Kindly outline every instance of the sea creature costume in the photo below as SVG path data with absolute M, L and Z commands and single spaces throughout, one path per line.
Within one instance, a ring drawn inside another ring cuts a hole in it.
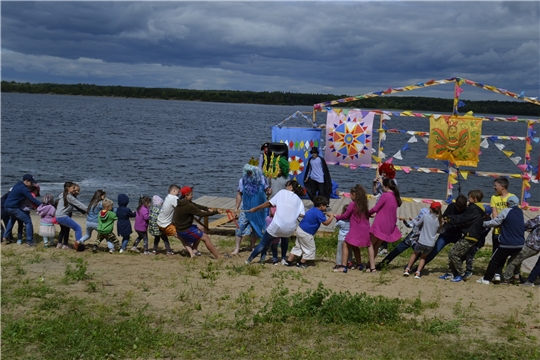
M 242 194 L 242 202 L 241 209 L 244 210 L 240 214 L 238 222 L 240 227 L 236 230 L 236 236 L 241 236 L 250 235 L 253 230 L 261 239 L 266 227 L 265 219 L 267 215 L 267 211 L 261 211 L 253 213 L 247 211 L 266 202 L 265 185 L 264 178 L 261 171 L 258 167 L 246 164 L 243 169 L 243 176 L 239 181 L 238 191 Z

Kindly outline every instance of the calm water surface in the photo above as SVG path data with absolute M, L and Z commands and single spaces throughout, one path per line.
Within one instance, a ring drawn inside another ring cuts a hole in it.
M 1 184 L 3 193 L 20 180 L 25 173 L 32 173 L 45 192 L 60 194 L 64 181 L 74 181 L 81 185 L 80 199 L 86 204 L 96 189 L 104 189 L 114 201 L 119 193 L 126 193 L 131 199 L 130 204 L 135 207 L 141 194 L 166 196 L 168 186 L 172 183 L 195 186 L 195 198 L 206 195 L 234 197 L 243 166 L 252 157 L 258 158 L 261 144 L 271 140 L 271 128 L 299 110 L 309 112 L 313 109 L 308 106 L 276 106 L 94 97 L 3 93 L 1 98 L 2 132 Z M 398 172 L 398 180 L 403 197 L 445 198 L 446 176 L 441 174 L 409 173 Z M 358 182 L 369 189 L 376 170 L 359 169 L 352 170 L 339 166 L 330 166 L 331 175 L 342 191 L 347 191 Z M 497 172 L 519 173 L 519 169 L 490 141 L 490 148 L 484 149 L 477 170 Z M 427 158 L 427 145 L 418 137 L 418 142 L 409 144 L 412 150 L 403 152 L 403 161 L 395 160 L 395 164 L 400 165 L 443 168 L 441 163 Z M 483 123 L 483 134 L 526 136 L 526 124 L 521 123 Z M 393 117 L 386 125 L 391 129 L 429 131 L 429 119 Z M 462 191 L 480 187 L 485 193 L 487 202 L 492 194 L 492 177 L 470 177 L 461 181 Z M 411 136 L 406 134 L 388 134 L 384 151 L 390 157 L 404 146 Z M 524 156 L 525 141 L 499 141 L 518 156 Z M 540 205 L 539 184 L 532 185 L 530 204 Z M 309 125 L 302 119 L 292 119 L 285 126 L 304 127 Z M 520 194 L 521 181 L 510 179 L 510 190 Z M 532 159 L 538 159 L 540 144 L 533 144 Z M 324 122 L 325 115 L 321 114 L 318 123 Z M 534 129 L 540 133 L 540 128 L 537 124 Z

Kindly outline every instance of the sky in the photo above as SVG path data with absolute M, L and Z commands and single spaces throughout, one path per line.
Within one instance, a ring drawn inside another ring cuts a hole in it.
M 35 2 L 1 1 L 1 80 L 37 83 L 86 84 L 155 87 L 320 93 L 353 96 L 427 81 L 459 77 L 535 97 L 540 96 L 540 2 L 389 1 L 245 2 L 208 1 L 204 2 Z M 461 99 L 507 101 L 511 98 L 464 84 Z M 453 84 L 403 93 L 409 96 L 453 97 Z

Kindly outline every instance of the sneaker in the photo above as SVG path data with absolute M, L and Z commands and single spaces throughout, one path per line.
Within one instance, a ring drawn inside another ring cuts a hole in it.
M 473 273 L 472 271 L 466 271 L 463 277 L 463 280 L 466 281 L 470 279 L 472 277 Z
M 526 282 L 520 285 L 520 286 L 529 287 L 533 287 L 535 286 L 534 283 L 527 281 Z
M 452 282 L 459 282 L 463 281 L 463 277 L 459 275 L 456 276 L 452 278 L 454 279 L 449 280 Z
M 56 247 L 57 249 L 61 249 L 62 248 L 62 244 L 60 243 L 58 243 Z
M 408 277 L 410 274 L 410 269 L 408 268 L 407 267 L 404 271 L 403 276 Z
M 489 285 L 490 283 L 490 281 L 485 280 L 483 277 L 479 279 L 475 282 L 482 284 Z
M 349 269 L 353 269 L 354 267 L 354 266 L 353 262 L 349 261 L 347 264 L 347 266 Z
M 500 274 L 495 274 L 492 280 L 493 283 L 495 284 L 499 284 L 501 282 L 501 278 Z
M 47 242 L 48 243 L 44 243 L 43 247 L 46 248 L 50 247 L 49 246 L 49 243 Z
M 143 254 L 146 255 L 156 255 L 148 251 L 144 251 Z
M 252 260 L 248 259 L 244 261 L 245 265 L 250 265 L 251 261 Z
M 63 246 L 60 248 L 65 249 L 69 249 L 69 246 L 65 245 L 61 245 Z
M 79 246 L 79 242 L 77 241 L 76 240 L 73 244 L 73 248 L 76 250 L 78 250 Z
M 275 266 L 279 265 L 280 262 L 277 260 L 272 260 L 272 264 Z
M 381 256 L 389 254 L 388 253 L 387 249 L 380 249 L 378 253 L 380 257 Z
M 93 254 L 94 253 L 97 253 L 98 252 L 98 248 L 95 244 L 92 249 Z
M 174 256 L 176 254 L 172 251 L 168 251 L 167 250 L 166 255 L 170 256 Z
M 125 250 L 121 249 L 119 251 L 120 254 L 124 253 L 124 251 Z
M 303 263 L 299 262 L 295 265 L 299 268 L 304 269 L 306 269 L 310 266 L 306 263 Z
M 17 240 L 17 244 L 20 245 L 22 244 L 22 240 L 18 239 L 20 240 Z
M 130 250 L 130 251 L 138 253 L 140 253 L 140 252 L 137 247 L 133 246 Z
M 416 271 L 415 274 L 415 279 L 420 279 L 421 277 L 421 273 L 418 271 Z
M 116 253 L 115 252 L 115 249 L 109 249 L 109 253 L 112 254 Z
M 282 259 L 281 262 L 282 265 L 287 266 L 288 266 L 287 263 L 288 261 L 286 259 Z
M 446 280 L 450 280 L 454 277 L 452 276 L 454 275 L 447 273 L 441 276 L 439 276 L 439 279 Z
M 287 261 L 289 260 L 283 260 L 282 262 L 283 265 L 286 266 L 291 267 L 295 265 L 294 263 Z M 283 261 L 285 262 L 284 264 Z
M 157 255 L 157 250 L 153 250 L 152 253 L 153 255 Z

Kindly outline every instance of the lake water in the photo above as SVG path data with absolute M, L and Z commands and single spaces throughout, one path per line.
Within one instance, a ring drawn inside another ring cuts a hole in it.
M 96 189 L 103 189 L 114 202 L 119 193 L 126 193 L 131 199 L 130 206 L 135 207 L 139 196 L 144 194 L 166 196 L 168 186 L 173 183 L 195 186 L 195 198 L 204 195 L 234 197 L 243 166 L 252 157 L 258 158 L 261 144 L 271 140 L 271 128 L 297 111 L 312 111 L 310 106 L 277 106 L 93 97 L 1 93 L 2 135 L 1 184 L 3 193 L 20 180 L 25 173 L 32 173 L 40 184 L 44 193 L 60 194 L 64 181 L 74 181 L 81 185 L 80 200 L 87 203 Z M 443 174 L 408 173 L 398 172 L 397 176 L 402 196 L 444 199 L 447 179 Z M 340 166 L 329 166 L 332 177 L 339 185 L 339 190 L 348 191 L 357 182 L 369 189 L 376 170 L 362 169 L 351 170 Z M 477 171 L 520 173 L 519 169 L 491 142 L 489 148 L 483 149 Z M 394 160 L 394 164 L 399 165 L 443 168 L 441 163 L 427 158 L 427 145 L 418 137 L 418 142 L 410 144 L 411 149 L 403 153 L 403 160 Z M 527 129 L 525 123 L 483 122 L 483 134 L 525 136 Z M 429 131 L 429 121 L 425 118 L 393 117 L 387 124 L 388 128 L 422 131 Z M 461 180 L 462 191 L 466 193 L 473 188 L 481 188 L 485 194 L 484 201 L 488 201 L 493 192 L 492 188 L 493 178 L 469 176 L 467 180 Z M 388 134 L 384 151 L 390 157 L 403 147 L 411 136 L 406 134 Z M 508 150 L 515 151 L 514 156 L 524 156 L 525 141 L 501 141 Z M 530 205 L 540 205 L 539 184 L 532 184 Z M 303 118 L 287 121 L 283 126 L 300 127 L 309 126 Z M 521 180 L 510 178 L 510 191 L 521 194 Z M 540 150 L 540 144 L 534 143 L 532 157 L 535 166 Z M 325 114 L 319 114 L 318 124 L 324 122 Z M 535 125 L 535 129 L 540 135 L 540 126 Z M 458 195 L 456 183 L 454 195 Z M 374 145 L 379 140 L 374 136 Z

